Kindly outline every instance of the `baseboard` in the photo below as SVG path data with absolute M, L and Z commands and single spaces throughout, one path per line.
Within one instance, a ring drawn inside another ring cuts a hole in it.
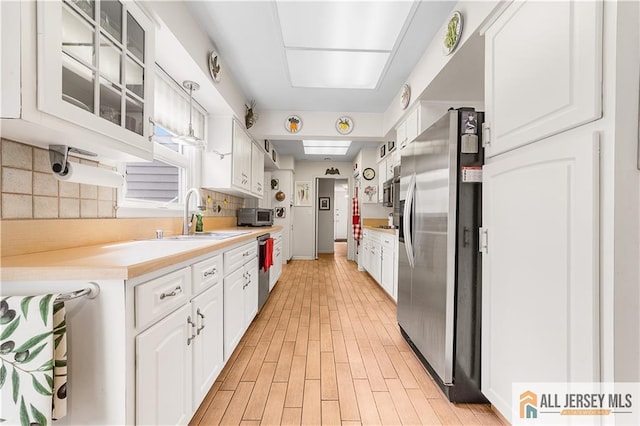
M 293 255 L 292 260 L 315 260 L 315 258 L 314 257 L 302 256 L 294 256 Z
M 346 237 L 345 239 L 335 239 L 334 242 L 342 243 L 347 242 L 347 241 Z
M 334 251 L 333 250 L 329 251 L 320 251 L 319 249 L 318 253 L 321 254 L 334 254 Z

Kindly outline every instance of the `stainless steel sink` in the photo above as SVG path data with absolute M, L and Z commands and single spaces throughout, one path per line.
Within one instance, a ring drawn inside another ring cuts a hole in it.
M 175 235 L 162 238 L 164 240 L 221 240 L 238 236 L 246 234 L 251 231 L 211 231 L 209 232 L 199 232 L 194 234 L 186 235 Z

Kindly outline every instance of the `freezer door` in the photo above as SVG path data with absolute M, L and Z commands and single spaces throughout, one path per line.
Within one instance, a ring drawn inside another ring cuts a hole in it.
M 414 142 L 414 151 L 416 179 L 413 247 L 415 258 L 412 287 L 412 305 L 420 307 L 420 320 L 423 325 L 423 332 L 419 338 L 414 339 L 414 343 L 445 384 L 451 384 L 453 380 L 454 297 L 455 281 L 455 234 L 456 212 L 457 158 L 457 133 L 458 111 L 451 111 L 433 125 Z
M 418 335 L 422 334 L 422 324 L 419 318 L 419 311 L 413 308 L 411 293 L 413 270 L 408 253 L 411 245 L 407 246 L 411 239 L 411 218 L 412 207 L 409 190 L 415 180 L 414 169 L 415 161 L 413 157 L 413 144 L 410 143 L 400 150 L 401 160 L 401 175 L 399 189 L 399 247 L 398 270 L 398 292 L 397 307 L 398 322 L 411 339 Z

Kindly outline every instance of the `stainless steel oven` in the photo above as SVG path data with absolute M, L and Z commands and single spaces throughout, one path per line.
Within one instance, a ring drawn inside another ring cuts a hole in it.
M 393 194 L 394 190 L 393 183 L 393 178 L 392 178 L 383 183 L 383 195 L 382 204 L 387 207 L 392 207 L 393 205 Z
M 393 185 L 393 197 L 392 201 L 393 211 L 393 224 L 396 228 L 400 227 L 400 214 L 401 210 L 400 195 L 400 166 L 396 166 L 394 169 L 394 178 L 392 179 Z

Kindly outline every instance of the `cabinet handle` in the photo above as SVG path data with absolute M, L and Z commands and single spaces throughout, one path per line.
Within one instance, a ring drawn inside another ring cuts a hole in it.
M 199 307 L 197 310 L 197 315 L 202 319 L 201 322 L 201 326 L 196 330 L 197 335 L 199 335 L 202 329 L 203 330 L 205 327 L 204 321 L 205 317 L 201 312 Z
M 164 292 L 160 295 L 160 299 L 162 300 L 167 297 L 172 297 L 182 293 L 182 291 L 181 286 L 177 286 L 172 292 L 168 293 L 164 293 Z
M 213 267 L 215 268 L 213 268 L 209 271 L 205 271 L 204 273 L 204 277 L 206 277 L 210 275 L 214 275 L 217 271 L 217 268 Z
M 191 316 L 188 316 L 187 319 L 187 324 L 191 325 L 191 328 L 195 330 L 196 326 L 194 322 L 192 321 Z M 187 344 L 190 345 L 191 341 L 196 338 L 196 334 L 192 334 L 187 340 Z

